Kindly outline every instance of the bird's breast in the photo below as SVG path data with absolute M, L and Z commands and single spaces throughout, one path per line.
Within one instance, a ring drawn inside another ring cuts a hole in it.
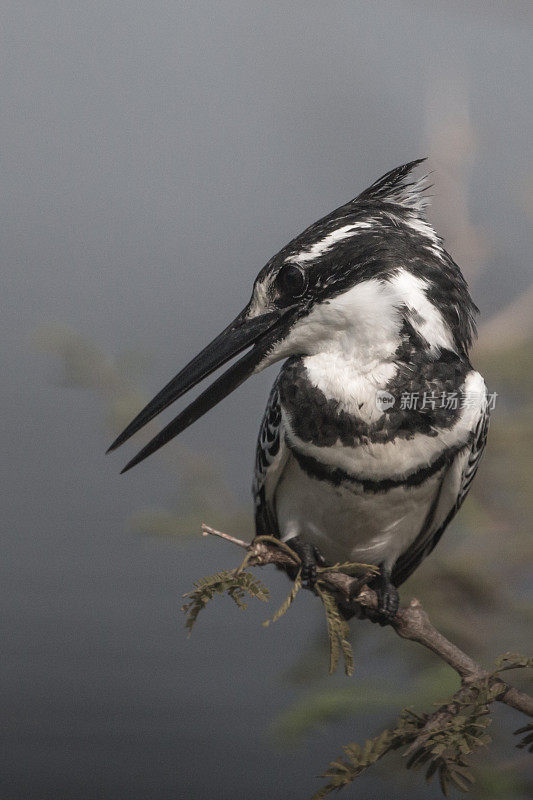
M 393 565 L 397 558 L 414 541 L 422 527 L 440 480 L 440 471 L 416 487 L 393 487 L 383 492 L 369 493 L 360 486 L 343 484 L 335 485 L 328 481 L 310 477 L 300 466 L 297 459 L 290 457 L 276 492 L 275 504 L 280 533 L 284 540 L 300 535 L 317 547 L 329 564 L 348 560 L 365 563 Z
M 378 369 L 362 374 L 354 364 L 351 375 L 345 365 L 321 363 L 321 371 L 304 359 L 295 357 L 285 364 L 278 382 L 283 443 L 289 455 L 272 497 L 281 536 L 285 539 L 301 534 L 318 546 L 328 561 L 350 559 L 375 563 L 382 561 L 392 564 L 409 546 L 421 529 L 444 476 L 453 476 L 448 498 L 443 495 L 442 515 L 447 514 L 454 504 L 458 490 L 461 464 L 468 453 L 486 398 L 485 385 L 480 375 L 452 354 L 444 354 L 439 362 L 395 362 L 392 369 Z M 432 401 L 427 404 L 402 402 L 402 393 L 422 398 L 425 392 Z M 386 392 L 395 401 L 387 406 L 379 403 L 379 392 Z M 339 378 L 345 381 L 342 391 L 333 396 Z M 447 397 L 457 394 L 458 403 L 448 404 Z M 460 402 L 459 397 L 468 398 L 468 402 Z
M 361 372 L 354 363 L 350 376 L 333 361 L 326 379 L 321 380 L 315 365 L 309 366 L 309 359 L 294 358 L 283 367 L 279 382 L 280 399 L 286 443 L 304 469 L 335 482 L 342 473 L 362 481 L 402 481 L 434 466 L 469 443 L 485 397 L 485 386 L 482 377 L 455 356 L 421 364 L 394 362 L 378 365 L 375 370 Z M 334 394 L 335 381 L 344 383 L 344 390 Z M 323 362 L 322 372 L 328 372 Z

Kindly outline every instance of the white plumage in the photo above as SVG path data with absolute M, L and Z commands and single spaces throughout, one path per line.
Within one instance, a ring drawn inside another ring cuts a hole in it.
M 199 354 L 151 401 L 111 446 L 116 447 L 194 385 L 246 348 L 250 349 L 168 425 L 126 466 L 127 470 L 185 429 L 252 374 L 287 358 L 271 393 L 259 435 L 254 482 L 257 532 L 278 535 L 299 551 L 308 580 L 313 581 L 313 560 L 319 553 L 329 562 L 352 560 L 374 563 L 381 569 L 377 587 L 380 613 L 390 618 L 398 606 L 398 587 L 434 547 L 468 491 L 485 444 L 488 420 L 486 389 L 482 378 L 472 367 L 467 354 L 475 331 L 473 304 L 461 272 L 424 216 L 424 181 L 409 183 L 407 177 L 418 161 L 390 171 L 361 194 L 306 229 L 267 263 L 256 279 L 251 300 L 230 326 Z M 404 405 L 404 394 L 418 400 Z M 387 406 L 377 401 L 380 396 L 388 398 Z

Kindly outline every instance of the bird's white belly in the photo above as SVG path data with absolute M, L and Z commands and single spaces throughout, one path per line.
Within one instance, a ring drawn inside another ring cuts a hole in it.
M 296 535 L 317 546 L 328 563 L 350 560 L 376 564 L 391 568 L 398 556 L 406 550 L 420 532 L 437 491 L 441 476 L 440 472 L 425 481 L 419 486 L 395 487 L 385 492 L 376 493 L 365 491 L 356 484 L 336 486 L 307 475 L 291 454 L 275 493 L 277 518 L 282 539 L 287 540 Z

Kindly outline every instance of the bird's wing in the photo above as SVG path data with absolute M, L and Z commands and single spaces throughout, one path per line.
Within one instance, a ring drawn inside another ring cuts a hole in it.
M 481 412 L 470 447 L 456 456 L 444 473 L 439 484 L 433 505 L 429 512 L 424 525 L 420 533 L 411 545 L 397 560 L 392 571 L 391 581 L 396 586 L 401 585 L 433 550 L 439 541 L 444 531 L 459 509 L 467 495 L 479 465 L 486 443 L 490 415 L 490 411 L 486 405 Z M 439 517 L 442 517 L 442 509 L 448 508 L 443 521 L 438 522 Z M 450 496 L 453 502 L 450 508 Z
M 271 391 L 260 429 L 257 444 L 254 477 L 252 489 L 254 499 L 256 535 L 266 534 L 278 536 L 279 532 L 274 504 L 274 493 L 288 456 L 289 452 L 283 436 L 281 407 L 278 387 L 279 381 L 278 377 Z

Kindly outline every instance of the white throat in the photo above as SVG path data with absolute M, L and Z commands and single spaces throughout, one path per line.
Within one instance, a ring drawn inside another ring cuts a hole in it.
M 260 365 L 260 370 L 279 360 L 295 354 L 306 355 L 324 355 L 353 362 L 373 364 L 377 360 L 390 356 L 398 346 L 401 323 L 401 314 L 395 303 L 395 295 L 389 284 L 373 279 L 361 283 L 339 295 L 315 305 L 307 315 L 298 320 L 284 340 L 276 344 Z
M 391 361 L 401 341 L 401 330 L 405 313 L 410 319 L 414 328 L 428 344 L 431 356 L 437 356 L 441 348 L 455 349 L 451 332 L 439 311 L 428 299 L 425 292 L 426 281 L 401 268 L 387 280 L 373 278 L 357 284 L 341 294 L 316 304 L 307 315 L 297 321 L 285 339 L 274 346 L 261 363 L 256 371 L 291 355 L 318 357 L 343 371 L 343 364 L 360 373 L 373 373 L 379 365 Z

